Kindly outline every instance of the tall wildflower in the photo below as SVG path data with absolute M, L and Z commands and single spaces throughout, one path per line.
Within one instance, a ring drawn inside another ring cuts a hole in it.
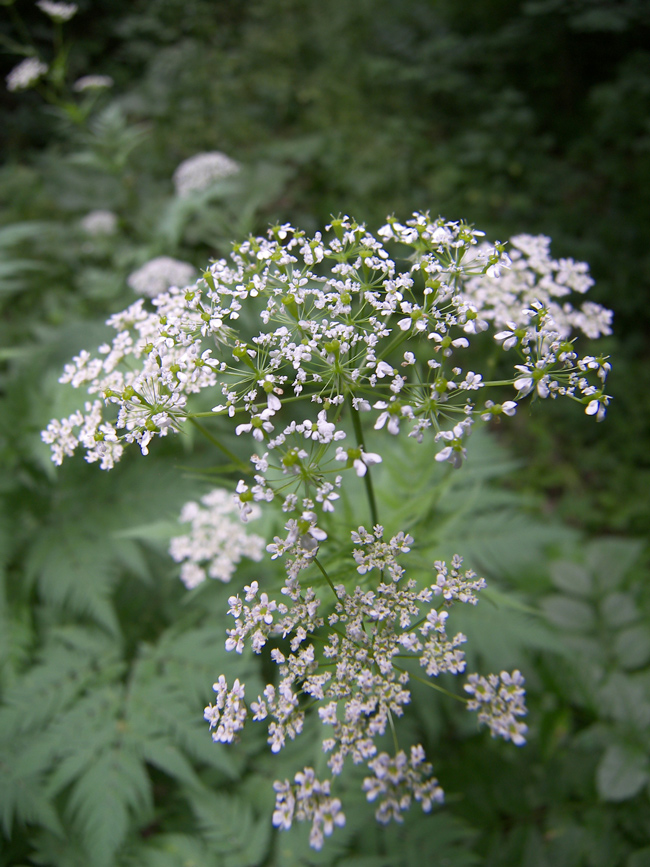
M 231 490 L 188 505 L 181 519 L 192 524 L 191 532 L 171 543 L 187 586 L 197 586 L 208 575 L 230 581 L 242 556 L 258 561 L 263 542 L 241 527 L 267 505 L 278 510 L 277 534 L 266 542 L 267 565 L 259 568 L 259 578 L 229 598 L 226 649 L 269 653 L 278 674 L 249 704 L 243 682 L 215 681 L 215 702 L 204 710 L 215 740 L 232 744 L 248 720 L 266 724 L 271 752 L 279 752 L 302 732 L 307 711 L 316 714 L 322 724 L 329 779 L 318 779 L 308 766 L 290 780 L 276 781 L 275 826 L 288 829 L 294 820 L 312 822 L 311 844 L 317 847 L 346 817 L 333 788 L 346 762 L 367 766 L 363 789 L 380 822 L 397 821 L 415 800 L 426 812 L 443 799 L 442 789 L 419 743 L 387 753 L 383 738 L 409 709 L 413 677 L 437 688 L 440 675 L 465 676 L 464 633 L 449 631 L 455 606 L 476 604 L 485 582 L 464 567 L 459 554 L 449 562 L 434 560 L 427 580 L 408 563 L 414 538 L 405 530 L 389 535 L 381 522 L 372 480 L 373 468 L 386 461 L 385 439 L 403 435 L 436 448 L 435 460 L 458 469 L 471 455 L 471 434 L 479 424 L 512 417 L 525 400 L 568 399 L 601 421 L 610 399 L 605 390 L 610 365 L 606 357 L 577 352 L 577 334 L 591 338 L 610 333 L 611 312 L 583 298 L 591 284 L 585 263 L 551 259 L 548 238 L 519 235 L 510 243 L 489 245 L 474 227 L 417 212 L 404 224 L 391 217 L 376 235 L 345 216 L 311 237 L 286 223 L 234 246 L 230 259 L 213 262 L 196 282 L 146 265 L 157 278 L 129 281 L 147 296 L 108 320 L 117 335 L 94 355 L 84 350 L 65 367 L 61 381 L 86 390 L 89 398 L 68 418 L 51 421 L 43 435 L 57 464 L 81 447 L 89 460 L 109 469 L 134 442 L 145 455 L 156 438 L 180 432 L 186 423 L 209 416 L 220 446 L 238 469 Z M 460 698 L 495 735 L 519 745 L 525 740 L 523 675 L 517 671 L 488 675 L 470 674 Z M 341 542 L 341 494 L 350 483 L 365 487 L 372 526 L 348 527 Z M 472 347 L 491 345 L 504 370 L 497 380 Z M 194 409 L 195 395 L 208 390 L 212 412 Z M 366 436 L 372 430 L 374 452 L 367 449 Z M 238 442 L 236 455 L 223 438 Z

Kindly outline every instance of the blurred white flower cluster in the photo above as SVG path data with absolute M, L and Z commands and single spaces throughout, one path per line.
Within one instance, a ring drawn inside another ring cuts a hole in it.
M 61 23 L 69 21 L 78 11 L 78 7 L 76 3 L 54 2 L 51 0 L 38 0 L 37 4 L 38 8 L 56 22 Z
M 188 534 L 171 539 L 169 553 L 176 562 L 182 563 L 180 577 L 187 588 L 192 589 L 209 578 L 229 582 L 243 556 L 255 561 L 260 561 L 264 555 L 265 541 L 262 537 L 246 531 L 239 517 L 239 510 L 230 492 L 217 488 L 202 497 L 199 503 L 193 501 L 186 503 L 181 512 L 179 522 L 191 524 Z M 256 506 L 251 518 L 259 517 L 260 509 Z
M 113 211 L 97 209 L 90 212 L 83 217 L 80 222 L 81 227 L 85 233 L 93 237 L 100 236 L 106 236 L 114 234 L 117 229 L 118 219 L 116 214 Z
M 182 288 L 190 284 L 195 279 L 196 271 L 193 265 L 167 256 L 161 256 L 148 261 L 138 269 L 130 274 L 127 280 L 129 287 L 138 294 L 152 298 L 165 292 L 172 287 Z
M 204 191 L 216 181 L 233 175 L 239 172 L 240 168 L 239 164 L 221 152 L 214 151 L 197 154 L 181 163 L 174 172 L 173 179 L 176 195 L 182 199 L 194 193 Z
M 76 80 L 72 87 L 75 92 L 83 92 L 89 90 L 98 90 L 111 88 L 114 83 L 113 79 L 109 76 L 105 75 L 86 75 Z
M 18 91 L 27 89 L 33 85 L 44 75 L 48 72 L 48 65 L 44 63 L 34 56 L 26 58 L 13 68 L 6 77 L 6 82 L 7 90 L 12 91 Z

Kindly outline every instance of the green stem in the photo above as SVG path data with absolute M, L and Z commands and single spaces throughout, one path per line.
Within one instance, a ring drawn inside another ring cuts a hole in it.
M 10 14 L 17 29 L 24 40 L 28 44 L 32 47 L 34 46 L 31 36 L 28 29 L 24 23 L 20 15 L 15 8 L 13 2 L 10 6 Z
M 228 457 L 240 469 L 247 474 L 251 473 L 250 467 L 225 446 L 206 428 L 193 417 L 189 417 L 189 421 L 214 445 Z
M 370 510 L 372 524 L 375 526 L 379 524 L 379 520 L 370 467 L 367 467 L 364 477 L 364 482 Z M 354 408 L 351 396 L 349 396 L 349 400 L 354 430 L 358 447 L 364 452 L 366 451 L 362 427 L 359 412 Z
M 395 754 L 397 755 L 399 748 L 399 744 L 392 714 L 389 709 L 388 714 L 388 719 L 392 735 L 393 742 Z
M 318 559 L 314 556 L 313 561 L 321 572 L 324 577 L 331 588 L 338 601 L 338 596 L 332 581 L 328 574 Z
M 433 682 L 408 671 L 400 666 L 394 665 L 395 669 L 402 672 L 408 673 L 409 677 L 422 683 L 437 691 L 438 691 L 464 704 L 467 704 L 468 700 L 444 688 Z
M 216 413 L 212 411 L 190 413 L 186 416 L 188 419 L 201 418 L 209 418 L 219 417 L 223 415 L 225 411 L 223 411 Z M 255 413 L 264 410 L 267 406 L 266 402 L 254 404 L 249 408 L 239 407 L 235 409 L 235 414 L 244 413 L 250 413 L 252 409 Z M 303 395 L 298 396 L 283 398 L 282 403 L 283 405 L 305 399 Z
M 404 331 L 399 331 L 393 338 L 387 347 L 382 348 L 381 357 L 386 358 L 411 336 L 410 330 Z

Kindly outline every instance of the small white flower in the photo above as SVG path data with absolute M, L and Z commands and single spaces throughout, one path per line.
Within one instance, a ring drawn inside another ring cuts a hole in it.
M 448 443 L 435 457 L 436 462 L 450 462 L 454 468 L 459 468 L 464 460 L 468 456 L 466 450 L 462 443 L 463 436 L 469 433 L 469 428 L 472 422 L 470 418 L 459 423 L 450 431 L 442 431 L 436 434 L 435 441 L 441 441 L 442 440 Z
M 366 475 L 368 467 L 382 462 L 382 458 L 379 454 L 366 452 L 361 449 L 350 449 L 346 450 L 339 447 L 334 458 L 339 461 L 346 461 L 353 466 L 358 477 L 362 477 Z
M 591 416 L 595 415 L 597 421 L 601 421 L 605 418 L 608 399 L 606 396 L 601 396 L 600 398 L 591 400 L 585 408 L 585 413 Z
M 383 378 L 386 376 L 392 376 L 395 372 L 393 368 L 387 363 L 381 360 L 377 365 L 375 369 L 376 374 L 379 379 Z
M 509 330 L 500 331 L 494 335 L 494 339 L 502 344 L 503 350 L 508 350 L 516 346 L 520 338 L 516 331 L 517 327 L 515 323 L 511 322 L 507 323 Z

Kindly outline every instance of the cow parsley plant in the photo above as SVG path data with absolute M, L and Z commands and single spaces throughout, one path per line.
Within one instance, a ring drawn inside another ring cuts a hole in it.
M 195 283 L 188 271 L 108 320 L 117 335 L 94 355 L 84 350 L 65 367 L 61 380 L 88 394 L 70 417 L 51 421 L 43 435 L 57 464 L 81 448 L 87 460 L 109 470 L 128 448 L 138 447 L 145 456 L 157 437 L 172 436 L 190 423 L 202 430 L 237 470 L 230 490 L 216 490 L 183 510 L 191 532 L 171 542 L 186 585 L 192 588 L 209 577 L 233 582 L 242 556 L 259 562 L 256 579 L 229 597 L 226 649 L 268 654 L 278 673 L 259 695 L 247 696 L 245 683 L 219 676 L 205 716 L 215 741 L 231 744 L 248 721 L 265 724 L 271 752 L 278 753 L 303 731 L 306 714 L 316 715 L 322 725 L 327 778 L 307 766 L 275 784 L 274 825 L 285 830 L 295 821 L 309 821 L 314 848 L 346 820 L 335 782 L 346 763 L 366 765 L 363 789 L 380 822 L 398 821 L 415 800 L 427 812 L 443 800 L 443 791 L 420 744 L 400 745 L 398 721 L 412 700 L 409 684 L 414 678 L 440 690 L 439 675 L 466 676 L 465 635 L 451 629 L 455 606 L 475 605 L 486 582 L 464 566 L 461 555 L 429 563 L 427 576 L 410 558 L 417 542 L 406 529 L 391 534 L 373 483 L 374 469 L 388 459 L 387 440 L 401 435 L 436 446 L 435 461 L 457 468 L 469 457 L 475 426 L 514 416 L 523 401 L 568 399 L 600 422 L 610 400 L 605 388 L 610 365 L 606 357 L 580 353 L 575 342 L 580 333 L 592 340 L 611 331 L 611 312 L 583 297 L 592 284 L 585 264 L 551 257 L 548 238 L 519 235 L 508 244 L 488 244 L 472 226 L 417 213 L 403 224 L 391 217 L 377 234 L 344 216 L 311 237 L 286 223 L 234 246 L 230 259 L 215 261 Z M 494 736 L 522 745 L 526 735 L 524 681 L 519 671 L 469 675 L 457 695 Z M 342 506 L 347 489 L 364 487 L 369 521 L 350 523 Z M 276 535 L 265 540 L 244 528 L 261 510 L 277 510 Z

